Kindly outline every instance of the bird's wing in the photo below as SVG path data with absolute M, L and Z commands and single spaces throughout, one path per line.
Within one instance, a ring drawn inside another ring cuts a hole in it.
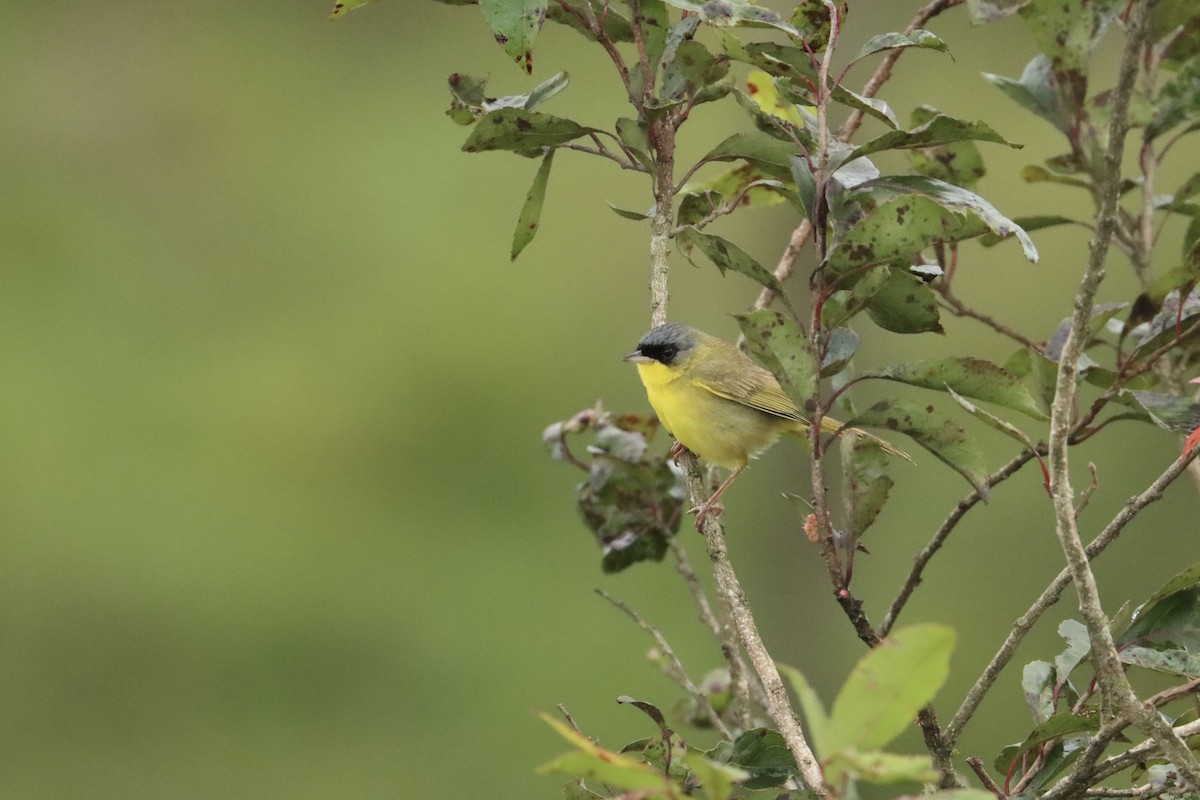
M 715 395 L 781 418 L 800 420 L 804 419 L 791 399 L 784 393 L 773 375 L 729 344 L 708 358 L 704 364 L 695 366 L 690 371 L 691 383 Z

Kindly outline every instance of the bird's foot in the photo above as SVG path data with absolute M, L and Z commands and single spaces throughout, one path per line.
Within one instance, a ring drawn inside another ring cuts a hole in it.
M 724 511 L 724 507 L 713 499 L 709 499 L 711 500 L 689 509 L 689 513 L 696 513 L 695 523 L 696 529 L 702 532 L 703 522 L 709 516 L 720 516 Z
M 679 464 L 679 460 L 683 455 L 685 453 L 689 452 L 687 447 L 679 442 L 675 442 L 669 450 L 667 455 L 677 467 Z

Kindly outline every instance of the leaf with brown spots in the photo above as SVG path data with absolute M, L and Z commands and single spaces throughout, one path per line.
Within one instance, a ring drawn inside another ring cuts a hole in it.
M 810 406 L 817 389 L 817 362 L 804 331 L 794 320 L 773 309 L 762 309 L 745 314 L 735 315 L 751 353 L 776 376 L 783 390 L 799 410 Z
M 936 179 L 917 176 L 880 177 L 859 184 L 850 196 L 858 202 L 843 205 L 850 211 L 856 206 L 875 207 L 861 218 L 834 216 L 835 244 L 827 259 L 827 266 L 832 276 L 840 276 L 849 270 L 897 259 L 908 259 L 925 248 L 935 244 L 961 241 L 991 232 L 1001 237 L 1016 236 L 1021 243 L 1027 259 L 1036 263 L 1038 256 L 1036 248 L 1023 229 L 1004 216 L 983 198 L 967 190 Z
M 330 20 L 335 19 L 350 11 L 375 1 L 373 0 L 340 0 L 334 4 L 329 17 Z
M 489 113 L 481 118 L 462 147 L 465 152 L 478 152 L 496 150 L 524 152 L 535 151 L 539 148 L 556 146 L 588 134 L 596 130 L 579 125 L 571 120 L 538 112 L 531 112 L 513 108 L 505 108 Z
M 929 31 L 920 28 L 909 33 L 894 32 L 879 34 L 873 37 L 865 43 L 851 63 L 873 54 L 892 49 L 907 48 L 915 48 L 930 49 L 942 52 L 948 52 L 948 46 L 941 38 Z
M 845 522 L 850 540 L 857 543 L 863 534 L 877 518 L 886 502 L 894 483 L 887 473 L 889 457 L 875 440 L 863 437 L 843 436 L 841 440 L 841 447 L 846 510 Z
M 961 475 L 986 499 L 987 495 L 986 479 L 987 471 L 981 452 L 969 443 L 966 431 L 932 406 L 903 399 L 878 401 L 846 424 L 886 429 L 907 435 Z
M 996 404 L 1025 414 L 1039 420 L 1048 419 L 1029 392 L 1017 378 L 1001 367 L 988 361 L 972 357 L 948 357 L 921 361 L 896 364 L 863 373 L 863 378 L 881 378 L 939 391 L 952 390 L 963 396 Z
M 528 74 L 532 74 L 532 47 L 546 17 L 547 0 L 478 0 L 485 20 L 496 40 L 515 63 Z
M 524 248 L 532 241 L 538 230 L 549 175 L 555 150 L 549 149 L 544 157 L 522 207 L 514 234 L 511 253 L 511 260 L 515 260 Z
M 973 140 L 1003 144 L 1019 150 L 1023 145 L 1008 141 L 988 125 L 980 121 L 970 122 L 935 113 L 931 118 L 909 131 L 896 130 L 884 134 L 854 149 L 845 160 L 849 161 L 873 153 L 885 150 L 926 148 Z
M 888 331 L 907 334 L 928 332 L 943 333 L 937 301 L 933 292 L 925 283 L 902 268 L 881 268 L 871 271 L 875 273 L 884 272 L 887 277 L 876 287 L 873 281 L 869 286 L 873 291 L 865 303 L 867 313 L 875 324 Z

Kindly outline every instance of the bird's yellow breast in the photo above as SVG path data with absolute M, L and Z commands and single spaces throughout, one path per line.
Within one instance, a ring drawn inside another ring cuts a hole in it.
M 730 469 L 738 469 L 745 466 L 752 455 L 773 443 L 778 436 L 795 424 L 725 398 L 719 397 L 688 377 L 683 371 L 655 362 L 637 364 L 639 375 L 646 389 L 649 401 L 665 428 L 682 444 L 706 461 Z

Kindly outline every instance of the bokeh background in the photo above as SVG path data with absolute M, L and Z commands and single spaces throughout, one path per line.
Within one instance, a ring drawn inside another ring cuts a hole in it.
M 647 407 L 633 372 L 619 361 L 647 326 L 647 230 L 605 208 L 649 206 L 647 185 L 610 164 L 564 152 L 556 161 L 540 235 L 515 265 L 507 259 L 511 231 L 536 163 L 506 154 L 462 154 L 465 132 L 444 117 L 448 73 L 492 74 L 492 93 L 520 93 L 562 68 L 573 82 L 546 110 L 604 126 L 624 112 L 607 63 L 573 31 L 548 25 L 539 40 L 532 80 L 509 63 L 474 10 L 419 0 L 386 0 L 329 23 L 327 2 L 130 2 L 13 6 L 0 33 L 0 288 L 0 796 L 16 798 L 228 798 L 555 797 L 561 779 L 533 774 L 565 745 L 531 713 L 563 702 L 587 730 L 612 747 L 647 734 L 647 720 L 613 701 L 623 693 L 671 706 L 681 693 L 644 658 L 650 640 L 591 591 L 603 586 L 659 625 L 696 676 L 720 663 L 683 587 L 667 564 L 607 577 L 571 503 L 575 472 L 546 458 L 540 430 L 601 398 L 613 410 Z M 822 568 L 783 492 L 805 485 L 802 453 L 782 446 L 760 460 L 727 497 L 730 548 L 775 655 L 805 670 L 828 701 L 862 650 L 832 600 Z M 930 569 L 905 619 L 948 621 L 960 634 L 951 679 L 938 704 L 947 718 L 1006 630 L 1061 564 L 1039 475 L 1028 469 L 969 517 Z M 972 29 L 960 9 L 933 24 L 955 54 L 909 53 L 883 94 L 902 117 L 923 101 L 963 118 L 984 118 L 1026 149 L 984 146 L 990 172 L 979 189 L 1006 214 L 1089 210 L 1069 189 L 1019 183 L 1019 166 L 1059 152 L 1053 134 L 982 81 L 981 70 L 1016 76 L 1033 51 L 1018 20 Z M 1024 263 L 1016 246 L 964 246 L 959 292 L 1040 339 L 1066 314 L 1085 250 L 1082 228 L 1037 233 L 1042 265 Z M 917 551 L 967 487 L 929 455 L 898 469 L 896 499 L 873 530 L 854 582 L 872 617 L 881 616 Z M 1195 558 L 1196 493 L 1185 484 L 1143 515 L 1098 567 L 1110 608 L 1143 597 Z M 1082 521 L 1091 533 L 1175 456 L 1179 442 L 1160 430 L 1129 425 L 1078 451 L 1077 462 L 1095 461 L 1102 483 Z M 675 260 L 671 315 L 728 337 L 756 289 L 743 278 Z M 883 337 L 866 326 L 860 366 L 952 353 L 1005 359 L 1013 348 L 972 323 L 948 319 L 946 336 Z M 1001 680 L 961 747 L 988 760 L 1028 730 L 1015 666 Z M 783 207 L 722 222 L 717 230 L 772 264 L 797 220 Z M 852 2 L 846 53 L 874 33 L 903 27 L 916 2 Z M 700 108 L 684 130 L 681 159 L 697 156 L 743 121 L 731 103 Z M 1060 649 L 1051 619 L 1023 646 L 1019 661 L 1051 657 Z M 1103 299 L 1125 298 L 1133 281 L 1115 258 Z M 1011 442 L 976 426 L 994 466 L 1010 457 Z M 697 535 L 681 532 L 700 571 L 706 571 Z M 1180 231 L 1168 226 L 1161 249 L 1173 260 Z M 1097 54 L 1100 73 L 1111 74 L 1115 47 Z M 1181 146 L 1165 180 L 1188 163 Z

